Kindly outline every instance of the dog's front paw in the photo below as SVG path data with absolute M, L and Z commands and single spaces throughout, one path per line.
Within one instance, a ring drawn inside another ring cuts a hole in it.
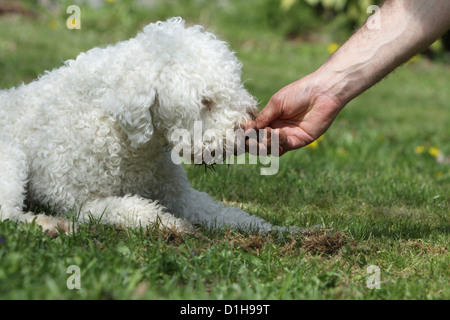
M 166 228 L 174 231 L 178 233 L 192 233 L 196 230 L 195 229 L 193 225 L 187 221 L 179 218 L 176 218 L 168 214 L 166 214 L 162 216 L 159 216 L 157 222 L 156 222 L 160 229 L 161 228 Z
M 58 237 L 61 232 L 62 232 L 68 235 L 72 234 L 76 232 L 76 224 L 68 219 L 60 217 L 55 217 L 42 215 L 38 215 L 37 217 L 33 219 L 36 224 L 42 227 L 43 232 L 50 236 L 50 237 L 54 238 Z

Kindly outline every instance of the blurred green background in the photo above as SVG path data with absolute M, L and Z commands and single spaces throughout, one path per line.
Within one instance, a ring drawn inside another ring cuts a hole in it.
M 226 0 L 213 1 L 203 0 L 80 0 L 76 1 L 38 0 L 0 0 L 0 71 L 2 75 L 1 83 L 4 87 L 14 85 L 23 80 L 29 81 L 45 70 L 57 66 L 64 60 L 75 57 L 80 51 L 84 51 L 94 46 L 105 45 L 134 36 L 144 25 L 150 22 L 174 16 L 181 16 L 191 24 L 202 24 L 230 43 L 232 48 L 240 53 L 251 51 L 255 53 L 254 63 L 245 64 L 250 68 L 255 67 L 262 68 L 257 53 L 274 52 L 297 46 L 301 51 L 303 45 L 330 45 L 330 50 L 345 41 L 368 17 L 367 9 L 369 5 L 381 3 L 373 0 Z M 66 21 L 70 15 L 65 9 L 72 4 L 79 5 L 81 12 L 81 29 L 69 30 L 66 26 Z M 449 59 L 445 51 L 445 42 L 440 39 L 426 52 L 427 56 L 441 61 Z M 324 51 L 322 55 L 317 56 L 313 64 L 308 63 L 309 67 L 316 68 L 330 52 Z M 282 65 L 278 66 L 286 72 L 293 69 Z M 297 70 L 297 77 L 302 75 L 301 70 Z M 40 63 L 27 63 L 32 61 Z

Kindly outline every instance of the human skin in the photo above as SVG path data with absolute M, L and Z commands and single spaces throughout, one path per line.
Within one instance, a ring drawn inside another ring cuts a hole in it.
M 314 72 L 284 87 L 274 95 L 253 122 L 246 124 L 246 130 L 266 128 L 270 133 L 278 135 L 280 156 L 288 151 L 306 146 L 321 136 L 330 126 L 338 114 L 347 103 L 372 86 L 414 55 L 426 48 L 450 28 L 450 0 L 407 0 L 387 0 L 380 9 L 369 20 Z M 259 150 L 267 149 L 271 142 L 270 138 L 262 142 L 248 141 L 248 145 L 258 143 Z

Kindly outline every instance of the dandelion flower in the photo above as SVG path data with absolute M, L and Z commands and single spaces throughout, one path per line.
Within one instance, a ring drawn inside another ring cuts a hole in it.
M 313 148 L 311 149 L 317 149 L 318 147 L 319 142 L 322 140 L 323 140 L 324 136 L 323 134 L 322 136 L 321 136 L 317 139 L 305 147 Z
M 436 178 L 442 178 L 444 176 L 444 172 L 440 171 L 438 172 L 433 173 L 433 176 Z
M 57 20 L 51 20 L 48 25 L 50 29 L 54 30 L 58 29 L 59 25 Z
M 294 5 L 297 0 L 281 0 L 280 7 L 283 11 L 287 11 Z
M 421 154 L 425 152 L 425 147 L 420 145 L 421 146 L 417 146 L 414 150 L 415 153 L 417 154 Z
M 314 149 L 317 149 L 318 147 L 318 141 L 316 140 L 314 141 L 306 146 L 306 147 Z
M 333 43 L 330 43 L 327 47 L 328 52 L 331 54 L 335 52 L 339 47 L 339 44 L 335 42 L 331 42 Z
M 418 54 L 414 56 L 407 61 L 407 63 L 411 63 L 419 61 L 421 58 L 420 54 Z
M 346 154 L 348 153 L 347 150 L 341 147 L 340 146 L 337 150 L 337 153 L 342 156 L 348 155 Z
M 435 158 L 439 156 L 441 152 L 440 151 L 438 148 L 434 147 L 430 147 L 428 150 L 428 152 L 431 156 Z

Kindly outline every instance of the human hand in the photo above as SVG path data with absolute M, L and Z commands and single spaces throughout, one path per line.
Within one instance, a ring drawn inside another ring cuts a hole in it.
M 390 1 L 386 0 L 378 13 L 378 18 L 382 17 L 382 27 L 374 28 L 369 25 L 363 26 L 332 55 L 325 62 L 319 69 L 305 77 L 284 87 L 271 98 L 269 102 L 259 114 L 254 122 L 250 122 L 245 129 L 266 129 L 269 139 L 247 139 L 246 146 L 257 144 L 258 150 L 278 150 L 270 146 L 274 134 L 279 135 L 278 156 L 288 151 L 303 147 L 317 139 L 326 131 L 345 104 L 369 88 L 415 54 L 426 48 L 435 40 L 450 28 L 450 4 L 449 0 L 423 1 Z M 253 153 L 249 147 L 248 152 Z
M 258 142 L 259 150 L 265 149 L 270 151 L 270 136 L 274 134 L 278 134 L 279 150 L 279 156 L 290 150 L 301 148 L 309 144 L 318 138 L 328 129 L 343 106 L 338 100 L 319 88 L 313 74 L 312 74 L 286 86 L 276 93 L 256 118 L 254 123 L 249 124 L 245 129 L 267 129 L 269 138 Z

